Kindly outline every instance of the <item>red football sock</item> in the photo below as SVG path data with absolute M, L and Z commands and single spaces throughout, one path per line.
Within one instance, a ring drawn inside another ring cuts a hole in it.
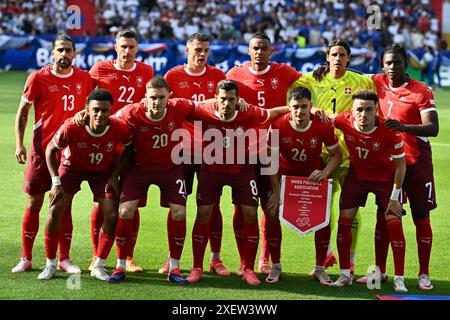
M 136 209 L 133 219 L 133 227 L 131 236 L 130 247 L 130 251 L 129 256 L 132 257 L 133 257 L 135 245 L 136 245 L 137 238 L 139 230 L 140 222 L 140 216 L 139 209 Z
M 248 223 L 244 221 L 244 243 L 245 265 L 245 269 L 255 270 L 254 269 L 255 260 L 257 253 L 259 241 L 259 230 L 257 222 L 253 223 Z
M 193 227 L 192 236 L 192 241 L 193 253 L 194 263 L 193 268 L 203 268 L 203 261 L 206 248 L 208 241 L 210 231 L 209 230 L 209 223 L 203 224 L 200 223 L 196 220 Z
M 25 258 L 31 261 L 32 259 L 32 253 L 34 241 L 37 233 L 39 229 L 39 211 L 32 211 L 31 209 L 27 208 L 24 215 L 22 225 L 22 258 Z
M 186 220 L 179 221 L 175 220 L 171 220 L 171 231 L 170 233 L 171 237 L 169 240 L 169 245 L 170 257 L 174 259 L 180 259 L 183 250 L 185 238 L 186 236 Z
M 339 255 L 339 259 L 340 269 L 350 269 L 350 250 L 352 239 L 351 230 L 351 226 L 353 222 L 353 219 L 340 217 L 338 221 L 337 242 L 337 246 Z
M 429 274 L 429 264 L 432 246 L 432 230 L 429 217 L 426 217 L 421 219 L 414 219 L 414 223 L 416 227 L 416 238 L 418 250 L 418 255 L 420 267 L 419 275 L 424 274 Z
M 271 220 L 267 219 L 266 223 L 267 229 L 267 241 L 270 252 L 272 263 L 280 263 L 281 251 L 282 234 L 281 229 L 281 225 L 279 220 Z
M 236 241 L 239 254 L 240 258 L 241 264 L 245 264 L 244 249 L 244 225 L 243 214 L 241 209 L 239 205 L 235 205 L 235 207 L 233 219 L 233 227 Z
M 315 232 L 315 239 L 316 261 L 316 265 L 319 266 L 324 266 L 327 255 L 327 252 L 330 240 L 331 233 L 331 229 L 329 225 Z
M 262 232 L 261 233 L 262 237 L 261 242 L 261 250 L 259 258 L 260 262 L 262 260 L 269 261 L 270 254 L 271 254 L 269 246 L 267 236 L 268 238 L 268 227 L 269 229 L 268 223 L 266 219 L 266 214 L 265 209 L 262 209 L 263 213 L 261 219 L 261 228 Z
M 44 239 L 45 245 L 46 257 L 53 260 L 56 259 L 56 255 L 58 247 L 58 245 L 60 237 L 60 232 L 49 232 L 45 231 Z
M 96 256 L 96 252 L 99 244 L 99 237 L 100 231 L 104 221 L 102 213 L 99 207 L 93 205 L 91 213 L 91 237 L 93 248 L 93 255 Z
M 107 259 L 109 255 L 113 245 L 114 244 L 115 236 L 114 234 L 110 235 L 102 231 L 104 230 L 102 228 L 100 231 L 99 239 L 99 243 L 97 251 L 97 256 L 101 259 Z
M 223 226 L 222 215 L 220 210 L 220 206 L 217 202 L 213 207 L 210 222 L 210 244 L 211 252 L 220 252 L 221 250 L 222 234 Z
M 376 264 L 379 268 L 381 273 L 386 273 L 386 263 L 388 254 L 390 239 L 390 235 L 389 230 L 384 217 L 384 212 L 377 211 L 377 220 L 375 230 L 375 238 L 374 236 L 375 244 L 375 258 Z
M 116 237 L 117 259 L 126 259 L 129 255 L 129 248 L 131 240 L 131 236 L 133 229 L 133 219 L 123 219 L 119 217 L 116 228 Z
M 59 243 L 59 252 L 60 256 L 59 261 L 63 261 L 70 258 L 70 249 L 72 240 L 73 226 L 72 219 L 71 210 L 69 207 L 63 214 L 61 218 L 61 231 Z
M 403 276 L 404 272 L 404 264 L 406 248 L 405 239 L 402 226 L 402 223 L 400 219 L 394 219 L 386 222 L 389 230 L 392 250 L 393 254 L 394 262 L 395 275 L 399 276 Z

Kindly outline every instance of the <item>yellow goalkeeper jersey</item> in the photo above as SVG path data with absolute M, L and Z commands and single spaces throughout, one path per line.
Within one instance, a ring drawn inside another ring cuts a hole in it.
M 351 96 L 359 90 L 364 89 L 371 90 L 376 92 L 375 86 L 371 78 L 367 75 L 361 74 L 347 69 L 343 77 L 336 79 L 332 77 L 329 72 L 320 82 L 314 79 L 312 72 L 303 75 L 292 84 L 289 88 L 288 93 L 293 89 L 300 86 L 305 87 L 311 91 L 312 95 L 312 102 L 315 107 L 323 110 L 328 113 L 339 114 L 339 113 L 351 110 L 352 102 Z M 340 130 L 335 130 L 337 136 L 338 136 L 343 153 L 343 161 L 340 167 L 349 167 L 348 156 L 348 152 L 342 134 Z M 324 159 L 328 161 L 327 153 L 324 151 Z

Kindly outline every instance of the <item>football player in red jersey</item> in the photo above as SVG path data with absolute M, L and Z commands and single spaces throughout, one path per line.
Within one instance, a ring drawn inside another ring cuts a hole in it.
M 373 75 L 372 79 L 376 86 L 380 104 L 379 110 L 380 116 L 386 120 L 384 124 L 388 128 L 400 133 L 405 143 L 406 174 L 403 188 L 410 202 L 412 216 L 416 229 L 416 236 L 418 251 L 418 257 L 420 266 L 418 283 L 420 288 L 424 290 L 429 290 L 433 288 L 429 275 L 429 265 L 432 243 L 432 231 L 430 221 L 430 211 L 437 207 L 435 193 L 431 147 L 428 137 L 437 135 L 439 131 L 439 120 L 433 91 L 422 82 L 409 78 L 406 72 L 407 60 L 405 49 L 396 44 L 385 49 L 381 57 L 381 66 L 384 70 L 384 74 Z M 389 243 L 389 239 L 384 231 L 387 225 L 379 215 L 377 221 L 376 256 L 376 263 L 382 273 L 382 280 L 387 279 L 386 268 L 386 262 Z
M 71 37 L 61 33 L 56 38 L 52 45 L 51 53 L 54 60 L 53 64 L 44 67 L 40 70 L 30 74 L 26 82 L 22 97 L 17 113 L 15 125 L 16 141 L 16 148 L 15 155 L 18 163 L 23 164 L 27 161 L 27 152 L 23 142 L 26 125 L 30 108 L 34 105 L 35 111 L 35 119 L 33 127 L 33 132 L 28 164 L 25 173 L 24 191 L 28 194 L 27 201 L 27 206 L 22 225 L 22 257 L 19 263 L 13 268 L 11 272 L 23 272 L 32 269 L 32 251 L 35 238 L 39 228 L 39 213 L 42 207 L 45 193 L 51 189 L 51 180 L 45 160 L 45 150 L 52 137 L 65 120 L 85 108 L 86 98 L 93 88 L 93 82 L 89 73 L 72 66 L 72 62 L 76 54 L 75 45 Z M 70 273 L 79 273 L 80 269 L 71 262 L 69 255 L 72 232 L 71 206 L 67 206 L 67 212 L 62 217 L 62 236 L 60 242 L 60 259 L 59 268 Z
M 145 85 L 154 75 L 154 71 L 152 67 L 135 59 L 138 51 L 138 39 L 137 35 L 133 30 L 125 29 L 118 32 L 115 39 L 115 49 L 117 56 L 116 60 L 100 61 L 94 64 L 89 72 L 94 80 L 98 88 L 104 88 L 110 91 L 114 98 L 112 113 L 114 113 L 126 105 L 136 103 L 145 97 Z M 99 205 L 94 203 L 91 215 L 91 235 L 95 257 L 95 252 L 98 246 L 100 230 L 103 222 L 103 216 L 99 209 Z M 127 259 L 127 271 L 132 272 L 142 272 L 143 268 L 139 266 L 133 258 L 133 254 L 139 229 L 140 222 L 138 209 L 134 216 L 133 235 L 130 255 Z M 92 269 L 94 260 L 93 258 L 89 269 Z
M 237 83 L 231 80 L 223 80 L 217 85 L 215 101 L 201 103 L 192 113 L 192 117 L 202 120 L 203 126 L 208 127 L 203 136 L 204 145 L 203 160 L 199 174 L 199 179 L 197 191 L 197 215 L 192 234 L 194 265 L 187 279 L 191 284 L 200 281 L 203 276 L 203 262 L 204 254 L 209 235 L 209 221 L 213 207 L 219 201 L 224 184 L 232 187 L 233 202 L 241 207 L 244 221 L 243 240 L 243 253 L 245 261 L 245 268 L 241 279 L 254 286 L 261 284 L 254 272 L 254 265 L 259 239 L 259 232 L 257 215 L 258 199 L 258 191 L 254 166 L 252 163 L 249 148 L 249 142 L 256 138 L 259 126 L 288 111 L 287 107 L 265 109 L 250 105 L 247 111 L 243 112 L 236 110 L 239 100 Z M 214 140 L 210 143 L 206 142 Z
M 155 77 L 146 84 L 146 106 L 142 103 L 132 104 L 118 111 L 117 116 L 125 121 L 133 131 L 133 144 L 124 149 L 118 166 L 113 174 L 112 179 L 117 180 L 120 173 L 122 187 L 120 199 L 119 216 L 116 232 L 117 256 L 118 256 L 117 267 L 106 281 L 117 282 L 125 280 L 126 259 L 129 253 L 132 234 L 133 218 L 140 199 L 145 196 L 151 183 L 160 186 L 162 200 L 169 205 L 171 212 L 171 223 L 169 233 L 170 264 L 167 280 L 182 284 L 187 284 L 187 280 L 182 277 L 179 267 L 179 262 L 183 249 L 186 232 L 186 193 L 182 167 L 173 163 L 172 158 L 172 150 L 178 143 L 172 139 L 172 133 L 183 126 L 184 119 L 191 113 L 195 106 L 193 101 L 185 99 L 169 99 L 170 88 L 163 78 Z M 128 166 L 122 174 L 121 172 L 128 161 Z M 129 162 L 133 153 L 134 157 L 133 163 Z
M 302 75 L 285 63 L 270 62 L 270 57 L 272 54 L 272 49 L 270 38 L 264 33 L 260 32 L 253 35 L 249 42 L 248 51 L 251 61 L 239 66 L 234 67 L 227 72 L 227 78 L 236 81 L 239 87 L 241 97 L 248 103 L 263 108 L 268 109 L 286 104 L 286 96 L 288 87 Z M 261 221 L 262 235 L 262 243 L 258 266 L 258 270 L 262 273 L 268 275 L 271 270 L 269 262 L 269 246 L 281 248 L 281 237 L 277 238 L 276 234 L 281 234 L 281 227 L 278 219 L 267 218 L 266 202 L 268 197 L 267 193 L 270 185 L 268 177 L 259 175 L 258 165 L 256 166 L 257 178 L 260 195 L 263 214 Z M 245 263 L 243 257 L 243 218 L 239 206 L 235 206 L 235 212 L 233 224 L 236 240 L 241 258 L 241 265 L 237 274 L 241 277 Z M 258 145 L 265 145 L 267 137 L 260 135 Z M 281 263 L 277 256 L 275 261 L 272 256 L 272 263 Z M 273 241 L 269 244 L 267 241 L 268 233 Z M 267 150 L 258 150 L 259 153 L 265 153 Z
M 45 246 L 47 261 L 45 268 L 39 275 L 37 279 L 46 280 L 53 278 L 56 273 L 56 254 L 60 235 L 61 217 L 66 207 L 80 189 L 82 181 L 88 181 L 95 200 L 99 202 L 104 217 L 104 221 L 100 233 L 100 241 L 96 261 L 90 275 L 100 280 L 106 280 L 108 275 L 103 267 L 103 262 L 108 256 L 114 242 L 117 217 L 118 197 L 107 183 L 114 165 L 114 148 L 120 144 L 126 145 L 131 143 L 132 136 L 130 128 L 121 120 L 110 117 L 113 100 L 111 93 L 103 89 L 98 89 L 91 92 L 87 99 L 89 118 L 89 124 L 84 127 L 80 127 L 75 124 L 72 118 L 67 119 L 47 146 L 46 153 L 46 159 L 52 182 L 52 187 L 50 193 L 50 207 L 45 229 Z M 57 157 L 58 151 L 62 151 L 60 165 Z
M 207 64 L 207 61 L 210 49 L 210 37 L 202 33 L 193 33 L 187 40 L 186 46 L 187 64 L 177 66 L 169 70 L 164 77 L 170 86 L 172 93 L 172 98 L 184 98 L 199 102 L 209 99 L 214 98 L 216 86 L 220 81 L 225 79 L 225 73 L 219 69 Z M 209 238 L 211 250 L 211 256 L 210 271 L 214 272 L 222 276 L 228 276 L 232 273 L 224 266 L 220 255 L 221 249 L 223 223 L 219 203 L 213 209 L 210 221 L 210 234 Z M 194 176 L 199 171 L 200 165 L 200 161 L 195 161 L 194 155 L 202 150 L 195 150 L 193 140 L 191 145 L 184 148 L 183 152 L 189 155 L 191 159 L 190 164 L 184 164 L 184 176 L 186 183 L 187 194 L 190 195 L 192 192 Z M 184 127 L 191 133 L 191 137 L 194 137 L 194 125 L 190 122 L 185 120 Z M 159 269 L 159 273 L 168 273 L 169 261 L 167 261 L 165 265 Z M 170 228 L 171 216 L 169 211 L 167 223 L 168 229 Z M 193 139 L 201 141 L 201 136 Z
M 352 95 L 352 111 L 341 113 L 333 118 L 333 122 L 335 127 L 343 132 L 345 141 L 349 151 L 350 169 L 345 178 L 340 200 L 340 216 L 338 222 L 337 243 L 341 273 L 340 277 L 329 286 L 336 287 L 348 286 L 352 284 L 350 272 L 350 249 L 352 240 L 351 227 L 354 217 L 360 206 L 365 206 L 368 193 L 371 192 L 375 194 L 379 206 L 383 209 L 391 240 L 395 266 L 394 287 L 395 292 L 407 292 L 404 282 L 404 262 L 406 246 L 402 225 L 402 206 L 399 197 L 406 170 L 403 141 L 399 133 L 393 132 L 385 126 L 377 115 L 377 106 L 378 98 L 375 92 L 368 90 L 361 90 Z
M 275 219 L 278 215 L 278 211 L 280 200 L 280 175 L 299 176 L 308 177 L 312 181 L 317 182 L 328 178 L 339 166 L 342 159 L 342 155 L 338 140 L 334 132 L 334 127 L 328 122 L 322 122 L 320 118 L 311 114 L 311 92 L 303 87 L 297 87 L 288 94 L 289 107 L 290 113 L 277 118 L 271 124 L 269 139 L 271 153 L 275 151 L 274 155 L 278 155 L 275 149 L 278 149 L 280 160 L 279 172 L 270 176 L 271 186 L 272 191 L 267 204 L 269 215 Z M 332 282 L 325 270 L 325 263 L 331 232 L 330 224 L 315 232 L 316 266 L 311 276 L 325 286 Z M 277 283 L 281 276 L 281 265 L 272 264 L 272 273 L 266 279 L 267 283 Z M 329 161 L 325 166 L 322 156 L 322 144 L 324 144 L 330 157 Z M 278 137 L 282 137 L 281 141 L 275 141 L 271 145 L 272 135 L 277 130 Z M 271 249 L 271 256 L 280 255 L 280 250 Z

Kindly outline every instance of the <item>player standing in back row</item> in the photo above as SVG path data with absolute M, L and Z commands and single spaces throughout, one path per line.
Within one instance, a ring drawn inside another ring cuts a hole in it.
M 373 75 L 372 79 L 376 85 L 380 104 L 379 110 L 380 116 L 386 120 L 384 124 L 388 128 L 400 133 L 405 143 L 406 176 L 403 186 L 409 201 L 413 220 L 416 227 L 416 237 L 420 269 L 418 275 L 419 288 L 423 290 L 431 290 L 433 287 L 430 280 L 429 271 L 429 266 L 432 244 L 432 231 L 430 221 L 430 211 L 437 207 L 436 201 L 431 146 L 428 137 L 438 136 L 439 128 L 439 120 L 433 91 L 422 82 L 409 78 L 406 72 L 407 66 L 407 59 L 405 49 L 396 44 L 386 48 L 381 56 L 381 66 L 384 70 L 384 74 Z M 378 215 L 377 224 L 377 236 L 375 240 L 376 263 L 382 273 L 382 280 L 387 279 L 387 274 L 383 274 L 386 270 L 386 261 L 390 239 L 386 237 L 386 223 Z
M 249 42 L 248 51 L 251 61 L 239 66 L 233 67 L 227 74 L 227 79 L 237 82 L 239 89 L 239 95 L 248 103 L 266 109 L 271 109 L 277 106 L 285 106 L 288 87 L 302 75 L 285 63 L 270 62 L 272 51 L 270 38 L 264 33 L 260 32 L 253 35 Z M 270 274 L 269 254 L 270 252 L 272 262 L 275 266 L 273 278 L 281 273 L 281 226 L 278 217 L 268 217 L 266 206 L 270 182 L 268 176 L 260 176 L 259 164 L 256 169 L 258 188 L 263 213 L 261 221 L 262 234 L 261 249 L 258 266 L 258 271 L 266 275 Z M 240 277 L 244 270 L 243 228 L 244 224 L 241 208 L 235 205 L 235 212 L 233 223 L 236 240 L 241 260 L 241 266 L 237 273 Z M 267 136 L 260 135 L 257 146 L 266 145 Z M 256 151 L 263 154 L 268 152 L 264 149 Z M 268 130 L 268 123 L 260 127 Z
M 115 50 L 117 54 L 116 60 L 102 61 L 97 62 L 89 71 L 98 88 L 103 88 L 110 91 L 114 99 L 114 103 L 112 107 L 112 115 L 126 105 L 140 102 L 144 98 L 146 89 L 145 86 L 148 81 L 153 78 L 154 72 L 152 67 L 144 63 L 135 60 L 138 49 L 138 38 L 136 33 L 129 29 L 124 29 L 117 33 L 115 40 Z M 98 204 L 94 203 L 91 215 L 91 235 L 95 258 L 99 240 L 100 229 L 103 222 L 103 216 L 99 208 Z M 127 259 L 127 264 L 126 269 L 130 272 L 143 272 L 142 267 L 138 266 L 133 257 L 134 249 L 137 239 L 140 222 L 140 216 L 138 208 L 133 219 L 133 234 L 130 255 Z M 92 269 L 94 259 L 92 259 L 90 270 Z M 121 148 L 115 151 L 119 154 Z
M 194 33 L 188 39 L 186 44 L 187 64 L 174 67 L 167 72 L 164 77 L 170 86 L 172 94 L 172 98 L 184 98 L 199 102 L 215 97 L 215 92 L 218 83 L 226 78 L 224 72 L 219 69 L 207 64 L 208 57 L 210 50 L 210 36 L 200 33 Z M 222 276 L 230 276 L 230 271 L 223 265 L 220 254 L 221 248 L 223 223 L 219 203 L 217 203 L 213 209 L 209 223 L 210 225 L 210 233 L 209 238 L 211 250 L 211 256 L 210 271 L 214 272 Z M 183 150 L 184 156 L 188 156 L 191 160 L 190 164 L 183 164 L 184 170 L 184 176 L 186 183 L 187 194 L 190 195 L 193 189 L 194 175 L 198 174 L 201 161 L 195 161 L 195 155 L 201 155 L 201 150 L 194 149 L 194 141 L 201 141 L 202 137 L 194 137 L 194 126 L 192 122 L 185 121 L 183 127 L 190 132 L 192 138 L 191 145 L 186 146 Z M 159 273 L 168 273 L 169 267 L 169 260 L 165 265 L 159 269 Z M 169 210 L 167 224 L 168 230 L 170 229 L 171 215 Z

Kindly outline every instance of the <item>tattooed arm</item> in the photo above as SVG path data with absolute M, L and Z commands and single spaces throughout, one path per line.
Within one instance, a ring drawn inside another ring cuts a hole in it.
M 28 118 L 28 114 L 32 104 L 26 102 L 21 100 L 16 116 L 15 126 L 16 146 L 15 156 L 18 163 L 23 164 L 27 161 L 27 153 L 23 143 L 26 126 Z

